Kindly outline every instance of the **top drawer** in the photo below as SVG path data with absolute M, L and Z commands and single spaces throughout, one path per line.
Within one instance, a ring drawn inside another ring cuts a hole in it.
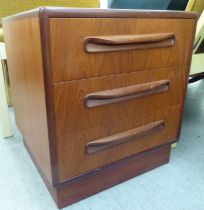
M 50 29 L 52 64 L 52 74 L 53 82 L 57 82 L 82 79 L 99 76 L 110 75 L 159 68 L 184 64 L 188 64 L 193 37 L 194 19 L 167 19 L 135 18 L 50 18 Z

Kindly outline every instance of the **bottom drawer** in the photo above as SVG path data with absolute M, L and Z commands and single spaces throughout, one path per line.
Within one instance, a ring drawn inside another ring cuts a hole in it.
M 58 160 L 59 180 L 62 181 L 100 167 L 102 166 L 129 156 L 163 144 L 175 141 L 177 137 L 179 126 L 180 112 L 181 106 L 176 106 L 171 108 L 162 110 L 144 115 L 137 118 L 131 118 L 111 124 L 105 126 L 101 126 L 59 137 L 57 142 Z

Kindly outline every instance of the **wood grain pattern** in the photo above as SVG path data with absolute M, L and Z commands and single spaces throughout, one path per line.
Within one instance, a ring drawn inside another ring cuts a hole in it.
M 94 93 L 91 93 L 85 96 L 85 105 L 88 107 L 94 107 L 123 101 L 148 96 L 153 94 L 160 93 L 166 91 L 168 91 L 170 83 L 170 81 L 168 80 L 159 80 L 161 81 L 156 81 L 154 82 L 136 85 L 121 88 L 108 90 L 103 91 Z
M 149 49 L 156 48 L 169 47 L 174 45 L 175 43 L 175 35 L 172 33 L 158 33 L 160 34 L 155 34 L 127 35 L 103 36 L 87 37 L 86 37 L 84 43 L 85 47 L 85 51 L 90 53 L 105 52 L 121 51 L 134 50 Z
M 54 93 L 55 117 L 56 121 L 57 133 L 58 136 L 70 134 L 69 133 L 91 128 L 108 123 L 110 123 L 132 117 L 136 117 L 143 114 L 151 112 L 171 106 L 173 106 L 181 103 L 184 89 L 184 82 L 186 81 L 187 67 L 185 66 L 179 66 L 181 67 L 176 67 L 154 70 L 150 70 L 141 72 L 124 74 L 114 76 L 110 76 L 66 82 L 64 83 L 57 83 L 53 85 Z M 84 99 L 88 94 L 100 91 L 110 90 L 125 87 L 153 82 L 161 80 L 170 80 L 170 85 L 168 91 L 157 93 L 144 97 L 128 100 L 106 105 L 89 108 L 86 107 Z
M 194 22 L 194 27 L 192 31 L 192 41 L 188 44 L 191 44 L 191 47 L 189 53 L 189 64 L 187 72 L 187 76 L 184 86 L 185 88 L 183 94 L 181 105 L 182 109 L 180 115 L 179 123 L 179 127 L 177 135 L 178 140 L 179 139 L 181 130 L 182 122 L 183 118 L 184 108 L 186 96 L 189 79 L 191 64 L 193 51 L 193 47 L 195 38 L 196 30 L 197 23 L 197 19 L 195 19 Z
M 8 60 L 9 73 L 11 84 L 11 89 L 13 101 L 16 120 L 16 123 L 18 127 L 25 139 L 26 143 L 36 158 L 36 160 L 42 169 L 48 180 L 52 183 L 51 168 L 49 149 L 48 131 L 45 98 L 44 82 L 42 60 L 41 42 L 40 38 L 39 17 L 32 17 L 32 18 L 13 21 L 8 24 L 7 23 L 3 24 L 5 36 L 6 49 Z
M 57 152 L 59 168 L 59 178 L 61 182 L 66 180 L 72 177 L 77 176 L 83 173 L 93 170 L 102 166 L 129 156 L 158 146 L 164 144 L 169 143 L 176 140 L 176 137 L 179 123 L 180 111 L 181 106 L 175 106 L 177 107 L 162 110 L 141 116 L 137 118 L 132 117 L 128 119 L 119 121 L 114 123 L 109 122 L 108 124 L 100 126 L 90 129 L 71 133 L 65 136 L 58 137 L 58 141 Z M 145 125 L 161 120 L 165 122 L 165 127 L 160 132 L 151 134 L 116 146 L 102 150 L 96 153 L 91 154 L 87 154 L 85 150 L 85 146 L 88 142 L 116 134 Z
M 163 128 L 164 130 L 165 122 L 163 121 L 156 121 L 158 122 L 153 122 L 149 124 L 139 127 L 132 129 L 119 133 L 106 137 L 89 142 L 86 145 L 86 152 L 89 153 L 94 153 L 107 148 L 124 143 L 129 142 L 127 141 L 135 140 L 138 138 L 145 137 L 143 136 L 149 135 L 153 133 L 161 131 Z
M 84 19 L 80 18 L 59 18 L 61 19 L 51 18 L 50 23 L 51 48 L 52 58 L 52 66 L 53 82 L 57 82 L 73 80 L 107 75 L 118 74 L 156 68 L 185 64 L 189 64 L 189 52 L 191 48 L 192 34 L 188 32 L 193 30 L 195 24 L 194 20 L 178 19 L 154 19 L 114 18 L 110 19 L 104 18 L 88 18 Z M 148 49 L 129 51 L 98 53 L 86 53 L 84 50 L 84 38 L 92 36 L 103 36 L 130 35 L 153 34 L 156 33 L 175 33 L 175 45 L 172 47 L 168 47 L 156 49 Z

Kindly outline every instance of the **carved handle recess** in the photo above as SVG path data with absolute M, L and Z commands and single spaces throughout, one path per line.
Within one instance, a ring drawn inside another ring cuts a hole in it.
M 105 52 L 116 51 L 133 50 L 146 49 L 157 48 L 173 46 L 175 43 L 175 35 L 172 33 L 160 33 L 156 34 L 152 34 L 122 35 L 102 36 L 85 37 L 85 51 L 90 53 Z
M 161 131 L 164 127 L 164 125 L 165 125 L 163 120 L 162 120 L 160 121 L 159 121 L 152 123 L 133 129 L 120 133 L 110 136 L 93 141 L 90 142 L 86 144 L 86 149 L 87 153 L 94 153 L 101 150 L 117 145 L 121 144 L 126 142 L 135 140 L 135 139 L 143 137 L 147 135 L 153 134 L 153 133 Z
M 86 95 L 85 100 L 85 105 L 88 107 L 93 107 L 114 103 L 119 102 L 121 101 L 133 99 L 146 96 L 157 93 L 163 92 L 168 90 L 169 86 L 169 80 L 160 80 L 162 81 L 157 81 L 149 83 L 138 85 L 131 86 L 115 89 L 109 90 L 93 93 Z

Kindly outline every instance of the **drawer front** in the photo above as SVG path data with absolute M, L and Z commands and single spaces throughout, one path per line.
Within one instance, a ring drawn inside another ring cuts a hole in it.
M 59 136 L 66 135 L 75 132 L 92 128 L 97 126 L 115 122 L 120 120 L 124 120 L 131 117 L 135 117 L 167 107 L 177 105 L 181 103 L 183 97 L 187 72 L 187 66 L 181 66 L 179 67 L 173 67 L 162 69 L 117 75 L 100 77 L 69 82 L 57 83 L 53 85 L 54 91 L 54 100 L 57 134 Z
M 67 179 L 97 168 L 110 163 L 157 146 L 174 141 L 177 137 L 180 114 L 180 106 L 175 106 L 175 107 L 155 112 L 136 118 L 132 118 L 122 121 L 104 126 L 97 127 L 87 130 L 81 131 L 64 136 L 58 137 L 57 149 L 59 176 L 60 181 L 63 181 Z
M 120 18 L 50 18 L 50 30 L 52 65 L 52 70 L 53 82 L 67 81 L 87 78 L 108 75 L 118 74 L 165 67 L 180 65 L 189 64 L 189 58 L 192 44 L 194 23 L 194 19 L 176 19 Z

